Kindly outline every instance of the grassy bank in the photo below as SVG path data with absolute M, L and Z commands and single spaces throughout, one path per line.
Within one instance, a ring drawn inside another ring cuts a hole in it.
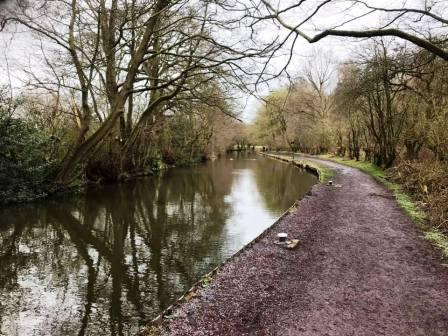
M 316 163 L 302 158 L 298 159 L 294 158 L 294 164 L 299 167 L 303 169 L 309 169 L 313 171 L 317 172 L 318 177 L 320 182 L 325 182 L 329 180 L 334 174 L 333 170 L 329 168 L 319 165 Z M 290 153 L 283 153 L 279 152 L 278 154 L 265 153 L 261 152 L 262 154 L 287 162 L 292 162 L 292 157 Z
M 318 172 L 319 180 L 321 182 L 326 182 L 331 179 L 330 178 L 334 176 L 334 172 L 332 169 L 325 167 L 322 166 L 308 160 L 304 159 L 296 160 L 295 158 L 294 163 L 295 165 L 306 167 L 310 167 L 314 169 Z
M 334 176 L 334 172 L 332 169 L 325 167 L 319 165 L 313 162 L 313 163 L 307 160 L 293 160 L 296 162 L 302 162 L 302 164 L 307 165 L 316 169 L 319 173 L 319 181 L 321 182 L 325 182 L 329 180 Z
M 419 208 L 409 195 L 406 193 L 400 185 L 389 180 L 385 177 L 385 173 L 383 169 L 369 162 L 352 160 L 330 155 L 319 155 L 320 158 L 336 162 L 348 166 L 359 169 L 375 178 L 378 181 L 384 185 L 392 192 L 398 203 L 424 234 L 424 237 L 434 245 L 440 249 L 444 258 L 448 259 L 448 237 L 428 223 L 427 216 L 423 210 Z

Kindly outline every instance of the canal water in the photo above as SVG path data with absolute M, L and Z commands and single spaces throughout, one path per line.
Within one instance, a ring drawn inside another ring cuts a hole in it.
M 88 191 L 86 195 L 46 200 L 38 203 L 0 208 L 0 335 L 134 335 L 150 320 L 174 301 L 204 274 L 228 258 L 270 225 L 317 181 L 315 177 L 285 163 L 255 155 L 244 155 L 229 156 L 190 168 L 176 168 L 165 171 L 160 176 L 144 178 L 117 185 L 108 185 Z

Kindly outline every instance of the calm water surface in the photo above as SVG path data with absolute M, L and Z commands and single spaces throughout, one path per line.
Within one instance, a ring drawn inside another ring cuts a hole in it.
M 162 310 L 168 306 L 204 274 L 233 254 L 269 226 L 298 198 L 305 194 L 316 181 L 314 177 L 287 164 L 254 155 L 236 155 L 191 168 L 166 170 L 161 176 L 142 179 L 118 185 L 111 185 L 90 191 L 86 195 L 0 209 L 0 335 L 133 335 Z

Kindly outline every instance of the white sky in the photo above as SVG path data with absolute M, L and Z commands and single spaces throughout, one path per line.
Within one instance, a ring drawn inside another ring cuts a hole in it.
M 43 63 L 39 43 L 30 33 L 21 28 L 17 28 L 12 31 L 0 33 L 0 83 L 6 83 L 10 80 L 15 88 L 23 87 L 23 81 L 27 79 L 23 70 L 30 67 L 39 73 Z M 361 48 L 364 42 L 351 39 L 333 38 L 326 38 L 315 44 L 311 45 L 303 39 L 299 38 L 294 49 L 294 56 L 288 68 L 288 72 L 294 76 L 299 75 L 303 66 L 316 51 L 330 53 L 337 60 L 342 61 L 347 60 L 355 50 Z M 333 27 L 360 13 L 365 13 L 365 8 L 353 8 L 349 11 L 343 11 L 348 1 L 341 0 L 335 1 L 335 5 L 324 10 L 304 27 L 311 36 L 317 30 L 324 28 Z M 249 122 L 254 119 L 257 109 L 262 103 L 252 96 L 246 96 L 239 99 L 241 108 L 243 110 L 242 119 Z M 348 23 L 347 28 L 369 28 L 381 26 L 385 19 L 385 15 L 372 14 L 363 17 L 361 21 Z M 423 0 L 399 0 L 395 1 L 377 0 L 366 1 L 373 6 L 392 6 L 398 9 L 402 6 L 413 7 L 421 7 Z M 312 8 L 301 7 L 300 9 L 289 13 L 283 17 L 291 25 L 297 24 L 299 18 L 303 18 Z M 269 40 L 279 34 L 278 30 L 272 24 L 264 23 L 259 26 L 261 38 Z M 265 95 L 271 90 L 277 89 L 286 83 L 286 78 L 274 80 L 267 85 L 259 87 L 258 95 Z M 270 65 L 272 69 L 281 69 L 287 61 L 287 55 L 272 60 Z M 288 0 L 282 0 L 280 8 L 296 1 Z M 280 30 L 280 37 L 285 36 L 287 30 Z M 446 9 L 448 1 L 444 4 L 440 5 Z M 310 2 L 314 5 L 322 0 Z M 270 2 L 275 5 L 276 0 Z

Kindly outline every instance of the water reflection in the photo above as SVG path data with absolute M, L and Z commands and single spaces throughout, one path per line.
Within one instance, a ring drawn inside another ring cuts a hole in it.
M 235 156 L 192 168 L 167 170 L 162 176 L 144 179 L 120 185 L 112 185 L 91 191 L 86 196 L 53 200 L 31 205 L 0 209 L 0 312 L 1 320 L 0 335 L 131 335 L 137 332 L 145 323 L 173 301 L 202 275 L 234 253 L 268 226 L 315 182 L 314 178 L 283 163 L 255 156 Z

